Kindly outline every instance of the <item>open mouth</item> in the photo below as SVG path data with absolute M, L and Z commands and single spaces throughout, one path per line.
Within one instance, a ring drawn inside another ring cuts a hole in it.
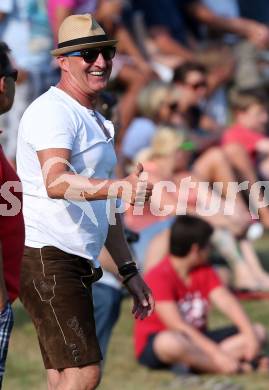
M 107 71 L 90 71 L 89 74 L 93 76 L 100 77 L 101 77 L 105 76 L 106 72 Z

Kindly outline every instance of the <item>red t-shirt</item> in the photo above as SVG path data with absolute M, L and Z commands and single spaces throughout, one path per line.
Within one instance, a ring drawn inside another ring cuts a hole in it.
M 205 330 L 207 326 L 207 317 L 209 306 L 209 295 L 212 290 L 222 285 L 218 276 L 211 266 L 201 266 L 191 271 L 190 276 L 190 282 L 187 286 L 174 269 L 170 261 L 169 256 L 167 256 L 155 267 L 145 275 L 145 281 L 151 289 L 156 302 L 161 301 L 172 301 L 177 303 L 181 315 L 186 322 L 201 330 Z M 166 326 L 160 319 L 155 310 L 151 316 L 143 320 L 136 320 L 134 332 L 135 353 L 138 358 L 143 351 L 146 345 L 148 337 L 152 334 L 167 330 Z
M 263 134 L 242 126 L 243 125 L 237 124 L 236 124 L 231 127 L 227 129 L 224 133 L 222 140 L 222 143 L 225 144 L 237 143 L 242 145 L 249 154 L 251 158 L 254 158 L 256 153 L 256 147 L 258 142 L 266 138 L 267 137 Z
M 19 288 L 20 270 L 21 260 L 23 255 L 24 241 L 25 237 L 23 216 L 22 211 L 22 190 L 20 181 L 15 171 L 6 159 L 1 146 L 0 147 L 0 220 L 0 239 L 2 246 L 3 265 L 4 271 L 4 277 L 10 301 L 13 302 L 18 295 Z M 15 182 L 14 184 L 7 182 Z

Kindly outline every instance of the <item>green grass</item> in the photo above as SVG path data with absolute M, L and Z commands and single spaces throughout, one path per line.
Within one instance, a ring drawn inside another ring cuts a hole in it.
M 183 389 L 200 390 L 200 388 L 191 386 L 185 387 L 180 387 L 175 376 L 167 372 L 152 372 L 138 365 L 135 360 L 133 355 L 132 338 L 132 322 L 130 313 L 131 307 L 131 302 L 127 299 L 123 305 L 121 317 L 114 331 L 111 343 L 109 349 L 104 374 L 100 390 L 138 390 L 136 389 L 146 390 Z M 46 389 L 46 381 L 38 345 L 33 327 L 21 305 L 18 302 L 15 306 L 15 318 L 16 324 L 12 335 L 7 363 L 7 368 L 3 390 L 41 390 Z M 237 376 L 232 379 L 234 382 L 242 384 L 244 390 L 268 390 L 269 386 L 269 376 L 254 374 L 245 376 Z M 260 302 L 251 302 L 245 303 L 245 307 L 253 320 L 261 322 L 267 326 L 269 331 L 269 305 L 267 301 Z M 214 312 L 210 319 L 210 323 L 216 326 L 222 325 L 226 323 L 225 319 L 220 315 Z M 222 381 L 226 379 L 222 377 L 213 377 Z M 208 381 L 209 376 L 205 377 Z
M 133 353 L 132 336 L 131 300 L 125 300 L 122 308 L 122 312 L 120 320 L 115 328 L 109 349 L 102 382 L 99 390 L 162 390 L 166 389 L 201 390 L 200 386 L 181 385 L 175 375 L 168 372 L 153 372 L 143 368 L 136 363 Z M 42 390 L 46 389 L 46 380 L 38 345 L 34 329 L 30 321 L 20 303 L 15 303 L 15 326 L 12 334 L 7 362 L 7 366 L 3 390 Z M 251 374 L 253 375 L 235 376 L 231 380 L 242 385 L 242 389 L 247 390 L 269 390 L 269 375 L 265 375 Z M 269 301 L 255 301 L 244 303 L 246 309 L 253 321 L 258 321 L 262 323 L 269 329 Z M 262 253 L 262 259 L 268 269 L 269 263 L 267 257 L 269 241 L 264 240 L 256 245 Z M 214 326 L 220 326 L 226 323 L 225 319 L 220 315 L 213 312 L 210 318 L 210 324 Z M 204 380 L 214 379 L 222 381 L 227 378 L 221 377 L 212 377 L 206 376 Z M 209 386 L 209 390 L 214 388 Z

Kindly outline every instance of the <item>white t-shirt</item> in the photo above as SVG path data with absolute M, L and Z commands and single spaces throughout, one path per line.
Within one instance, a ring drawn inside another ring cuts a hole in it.
M 42 95 L 31 104 L 24 114 L 19 127 L 17 154 L 17 161 L 18 173 L 21 179 L 23 187 L 23 207 L 26 229 L 26 245 L 31 247 L 38 248 L 45 246 L 54 246 L 68 253 L 75 254 L 93 261 L 96 266 L 100 266 L 97 258 L 107 236 L 109 210 L 115 200 L 81 201 L 71 201 L 49 198 L 43 180 L 40 164 L 36 152 L 42 150 L 50 148 L 64 148 L 72 150 L 70 162 L 73 172 L 90 178 L 108 178 L 112 176 L 116 161 L 116 157 L 113 144 L 114 130 L 113 124 L 98 114 L 112 138 L 107 139 L 92 112 L 63 91 L 55 87 L 51 87 L 47 92 Z

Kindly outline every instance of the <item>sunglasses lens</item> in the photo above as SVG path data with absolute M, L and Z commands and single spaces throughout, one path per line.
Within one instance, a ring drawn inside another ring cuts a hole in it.
M 104 47 L 100 49 L 97 49 L 99 48 L 86 50 L 82 52 L 81 51 L 81 56 L 82 56 L 85 62 L 90 63 L 96 61 L 100 53 L 101 53 L 105 61 L 111 60 L 114 57 L 116 52 L 116 48 L 114 47 Z
M 169 107 L 172 112 L 173 112 L 177 111 L 178 107 L 178 103 L 176 102 L 172 102 L 174 103 L 170 103 Z
M 194 83 L 193 88 L 196 90 L 202 88 L 206 88 L 207 87 L 207 83 L 205 82 L 200 82 L 195 84 Z
M 101 52 L 105 60 L 110 60 L 114 58 L 116 52 L 116 48 L 114 47 L 104 47 Z
M 82 52 L 81 53 L 82 58 L 83 56 L 84 61 L 88 63 L 93 62 L 96 60 L 99 54 L 99 50 L 95 49 L 90 49 L 92 50 L 86 50 Z

